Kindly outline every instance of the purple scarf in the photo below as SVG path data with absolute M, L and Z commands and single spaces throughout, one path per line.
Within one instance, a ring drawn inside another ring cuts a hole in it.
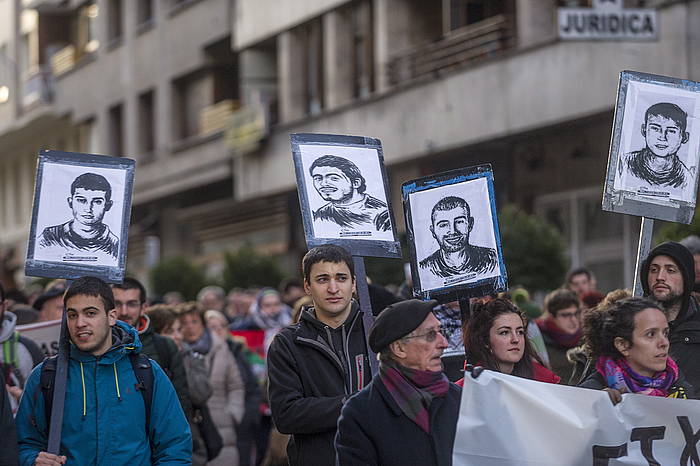
M 679 375 L 679 370 L 674 360 L 670 357 L 667 358 L 666 370 L 656 373 L 654 377 L 649 377 L 643 376 L 635 372 L 628 364 L 624 358 L 616 359 L 610 357 L 600 356 L 596 364 L 596 370 L 605 377 L 606 382 L 609 388 L 613 388 L 619 390 L 625 389 L 627 392 L 652 396 L 668 397 L 669 390 L 678 379 Z
M 441 372 L 425 371 L 408 368 L 400 365 L 393 361 L 380 363 L 379 377 L 403 413 L 429 435 L 430 431 L 429 414 L 428 410 L 434 397 L 443 397 L 447 394 L 449 387 L 449 382 L 446 376 Z

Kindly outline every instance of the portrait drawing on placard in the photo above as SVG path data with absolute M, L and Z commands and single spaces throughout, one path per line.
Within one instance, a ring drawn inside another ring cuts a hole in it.
M 124 206 L 125 174 L 123 170 L 51 163 L 44 163 L 44 175 L 41 184 L 41 195 L 37 211 L 36 228 L 37 235 L 34 245 L 34 259 L 42 261 L 88 264 L 117 267 L 120 251 L 120 237 L 122 230 L 122 215 Z
M 426 291 L 458 285 L 468 284 L 499 276 L 502 272 L 493 210 L 486 178 L 476 178 L 467 181 L 409 193 L 410 214 L 415 245 L 415 252 L 421 291 Z
M 394 235 L 380 159 L 376 148 L 333 145 L 299 144 L 299 149 L 303 171 L 305 189 L 311 216 L 314 236 L 318 238 L 347 238 L 381 240 L 394 240 Z
M 700 138 L 696 115 L 700 106 L 697 94 L 680 89 L 629 80 L 624 107 L 617 165 L 614 181 L 614 189 L 625 191 L 653 200 L 657 199 L 694 202 L 697 178 Z

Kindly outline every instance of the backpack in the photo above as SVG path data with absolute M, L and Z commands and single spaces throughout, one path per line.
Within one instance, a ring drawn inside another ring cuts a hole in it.
M 129 353 L 128 357 L 137 380 L 136 389 L 140 391 L 144 401 L 146 417 L 145 427 L 147 435 L 150 431 L 150 421 L 154 379 L 150 359 L 145 355 L 138 353 Z M 54 383 L 56 375 L 57 356 L 52 356 L 45 360 L 41 370 L 40 379 L 40 386 L 44 397 L 45 405 L 45 418 L 48 426 L 50 423 L 54 390 Z

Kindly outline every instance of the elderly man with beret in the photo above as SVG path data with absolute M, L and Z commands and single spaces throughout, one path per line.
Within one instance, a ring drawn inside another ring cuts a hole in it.
M 342 409 L 335 441 L 338 464 L 343 465 L 451 465 L 461 394 L 461 389 L 448 381 L 442 370 L 441 356 L 448 344 L 440 329 L 440 321 L 432 314 L 437 301 L 422 301 L 413 299 L 394 304 L 386 308 L 377 318 L 369 336 L 370 347 L 379 354 L 380 370 L 369 385 L 348 400 Z

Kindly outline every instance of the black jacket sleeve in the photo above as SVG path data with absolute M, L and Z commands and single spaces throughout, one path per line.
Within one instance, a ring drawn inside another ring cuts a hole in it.
M 273 341 L 268 351 L 269 399 L 273 419 L 279 432 L 287 434 L 307 434 L 334 431 L 345 396 L 321 397 L 310 397 L 304 395 L 303 387 L 296 363 L 284 335 L 278 334 Z
M 0 465 L 14 466 L 18 464 L 18 448 L 15 425 L 12 413 L 4 380 L 0 376 L 0 383 L 3 383 L 0 387 Z
M 379 465 L 379 459 L 373 443 L 368 435 L 364 426 L 367 424 L 367 415 L 362 413 L 357 410 L 351 401 L 343 407 L 338 423 L 338 428 L 335 439 L 336 465 L 353 466 L 353 465 L 374 466 Z
M 578 387 L 598 390 L 602 390 L 608 387 L 604 380 L 602 375 L 599 372 L 595 371 L 586 379 L 578 385 Z

